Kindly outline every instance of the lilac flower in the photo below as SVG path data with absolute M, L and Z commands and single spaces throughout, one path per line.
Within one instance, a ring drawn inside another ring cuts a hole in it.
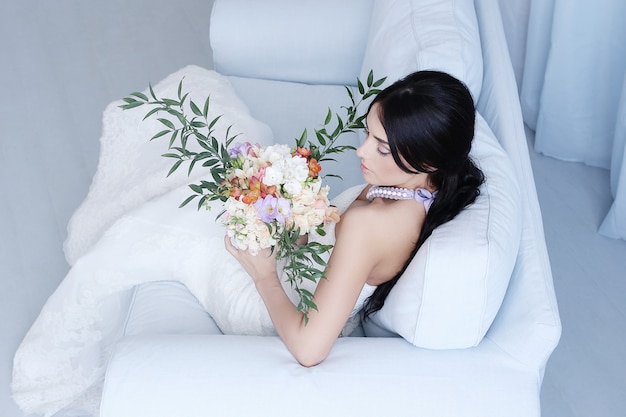
M 257 209 L 258 216 L 262 221 L 266 223 L 270 223 L 275 218 L 276 198 L 268 194 L 265 198 L 256 200 L 253 206 Z
M 248 152 L 252 145 L 248 142 L 240 143 L 242 142 L 238 142 L 228 149 L 228 153 L 231 158 L 234 159 L 238 157 L 240 155 L 247 155 Z
M 284 224 L 287 217 L 291 215 L 290 204 L 289 200 L 282 198 L 276 198 L 272 195 L 268 195 L 264 198 L 258 200 L 253 204 L 257 211 L 259 219 L 265 223 L 269 223 L 273 220 L 277 220 L 279 223 Z
M 276 216 L 276 220 L 281 224 L 285 224 L 286 218 L 290 217 L 292 213 L 291 212 L 291 205 L 289 200 L 285 198 L 278 198 L 276 204 L 276 210 L 275 208 Z

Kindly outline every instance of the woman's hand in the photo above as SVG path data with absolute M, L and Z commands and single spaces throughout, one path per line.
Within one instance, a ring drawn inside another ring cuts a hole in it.
M 276 267 L 276 253 L 271 251 L 269 248 L 260 251 L 256 256 L 251 254 L 248 250 L 242 250 L 238 249 L 231 243 L 230 238 L 226 235 L 224 239 L 226 250 L 236 258 L 252 278 L 256 284 L 264 280 L 277 280 L 278 278 Z

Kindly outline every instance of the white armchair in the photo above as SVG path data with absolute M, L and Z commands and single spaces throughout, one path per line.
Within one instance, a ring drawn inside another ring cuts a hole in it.
M 465 80 L 474 94 L 478 110 L 508 156 L 521 193 L 520 239 L 506 292 L 483 331 L 460 348 L 428 349 L 416 339 L 410 342 L 394 333 L 402 333 L 386 325 L 394 320 L 378 320 L 364 327 L 365 335 L 339 339 L 327 359 L 317 367 L 303 368 L 293 359 L 278 337 L 167 334 L 127 336 L 118 342 L 106 375 L 101 411 L 102 417 L 149 416 L 245 416 L 319 415 L 358 416 L 391 415 L 401 416 L 528 417 L 540 415 L 540 391 L 545 365 L 560 337 L 560 324 L 539 209 L 512 67 L 509 60 L 497 0 L 474 0 L 480 38 L 481 68 L 460 67 L 459 71 L 479 79 Z M 316 127 L 329 106 L 341 106 L 345 97 L 343 84 L 353 84 L 367 61 L 376 62 L 367 47 L 372 41 L 368 23 L 376 6 L 376 0 L 316 1 L 291 2 L 287 0 L 216 0 L 211 21 L 211 37 L 216 71 L 226 75 L 255 118 L 271 126 L 276 141 L 289 142 L 305 127 Z M 330 184 L 340 190 L 361 180 L 359 171 L 349 169 L 352 156 L 346 156 L 337 167 L 344 180 Z M 393 55 L 393 61 L 379 63 L 392 78 L 402 75 L 401 58 Z M 425 54 L 417 64 L 431 63 L 438 57 Z M 435 2 L 414 0 L 413 7 Z M 347 139 L 359 143 L 356 135 Z

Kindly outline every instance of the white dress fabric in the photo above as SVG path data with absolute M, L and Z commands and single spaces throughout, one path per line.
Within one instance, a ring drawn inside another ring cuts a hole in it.
M 224 248 L 224 230 L 214 219 L 221 210 L 221 202 L 215 202 L 210 212 L 197 211 L 193 203 L 180 210 L 179 205 L 191 192 L 186 184 L 194 180 L 185 177 L 174 179 L 165 178 L 162 161 L 163 149 L 153 142 L 150 147 L 141 143 L 142 153 L 128 152 L 129 143 L 122 143 L 123 152 L 116 153 L 110 143 L 103 143 L 99 168 L 88 197 L 74 217 L 68 238 L 72 268 L 45 305 L 15 354 L 12 388 L 15 401 L 27 414 L 36 413 L 49 416 L 67 407 L 84 410 L 94 416 L 98 414 L 102 382 L 114 342 L 120 337 L 126 313 L 124 299 L 127 290 L 145 281 L 174 280 L 184 283 L 226 334 L 266 335 L 275 333 L 270 317 L 251 279 L 239 264 Z M 223 120 L 244 121 L 248 137 L 262 137 L 266 132 L 263 126 L 250 117 L 230 88 L 227 80 L 216 73 L 189 67 L 184 74 L 187 80 L 197 75 L 221 93 L 215 105 L 222 111 L 237 111 L 232 117 L 226 112 Z M 343 210 L 358 196 L 362 187 L 355 187 L 338 196 L 333 203 Z M 129 158 L 142 158 L 143 173 L 135 171 L 124 181 L 106 181 L 112 178 L 121 179 L 128 170 Z M 103 142 L 114 132 L 129 136 L 127 131 L 105 124 Z M 333 243 L 334 227 L 330 227 L 323 243 Z M 359 302 L 363 303 L 374 288 L 366 287 Z M 137 196 L 124 190 L 149 191 Z M 115 106 L 110 106 L 106 112 L 119 112 Z M 142 136 L 131 140 L 144 141 L 151 136 Z M 286 287 L 292 301 L 297 296 Z M 169 80 L 177 84 L 180 74 Z M 146 112 L 139 112 L 136 117 L 140 120 Z M 315 283 L 307 286 L 313 291 Z M 105 115 L 105 120 L 115 120 Z

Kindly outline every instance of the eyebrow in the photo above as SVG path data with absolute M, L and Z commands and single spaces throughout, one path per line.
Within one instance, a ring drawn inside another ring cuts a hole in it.
M 385 145 L 389 145 L 389 142 L 382 139 L 378 137 L 374 136 L 373 135 L 374 139 L 375 139 L 381 144 Z

